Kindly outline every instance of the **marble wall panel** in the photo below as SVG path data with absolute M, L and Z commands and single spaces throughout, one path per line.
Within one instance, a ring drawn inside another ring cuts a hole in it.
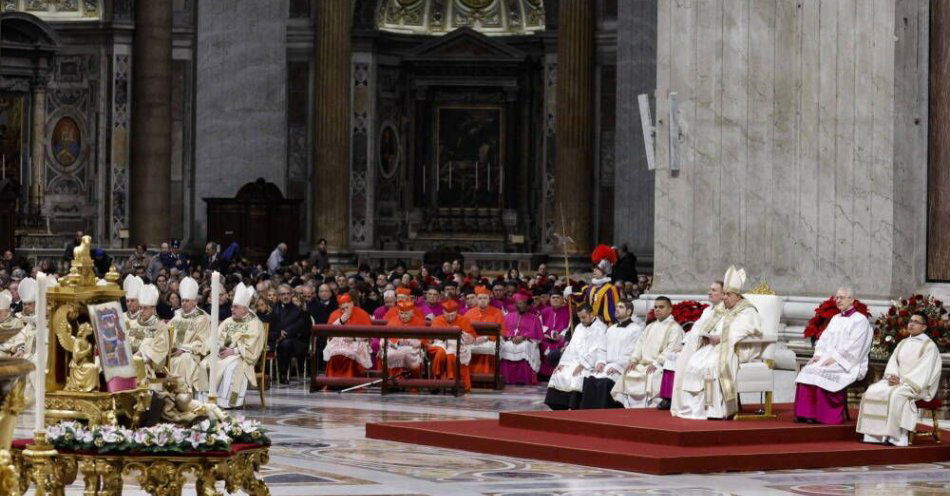
M 211 2 L 199 2 L 197 34 L 195 152 L 194 238 L 200 241 L 206 234 L 206 207 L 202 197 L 233 197 L 242 185 L 259 177 L 274 183 L 286 194 L 287 171 L 287 59 L 286 32 L 289 8 L 288 0 L 277 0 L 263 9 L 259 3 L 236 0 L 222 0 Z
M 867 297 L 887 297 L 913 290 L 924 282 L 922 241 L 925 220 L 926 82 L 927 4 L 926 0 L 721 0 L 703 2 L 683 1 L 659 3 L 657 62 L 657 165 L 655 188 L 655 290 L 663 292 L 698 291 L 733 263 L 747 267 L 752 282 L 767 281 L 782 294 L 826 295 L 839 285 L 850 285 Z M 676 93 L 681 135 L 669 140 L 670 92 Z M 682 170 L 669 171 L 670 146 L 675 146 Z

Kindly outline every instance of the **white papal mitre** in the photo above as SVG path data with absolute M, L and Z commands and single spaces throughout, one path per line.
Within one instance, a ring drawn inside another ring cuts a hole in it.
M 242 283 L 240 283 L 235 287 L 234 294 L 233 305 L 248 307 L 255 293 L 254 289 L 250 286 L 246 286 Z
M 197 282 L 192 278 L 186 277 L 179 283 L 179 295 L 182 300 L 196 300 L 197 298 L 199 287 Z
M 139 291 L 138 296 L 139 304 L 143 306 L 156 306 L 159 298 L 159 291 L 157 287 L 151 284 L 144 285 Z
M 727 293 L 733 293 L 742 294 L 742 289 L 746 280 L 746 273 L 744 269 L 738 269 L 733 265 L 731 265 L 725 274 L 723 281 L 724 285 L 723 290 Z

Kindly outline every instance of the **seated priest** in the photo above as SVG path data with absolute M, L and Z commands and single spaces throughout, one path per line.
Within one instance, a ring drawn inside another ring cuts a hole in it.
M 501 343 L 500 356 L 500 374 L 505 380 L 506 384 L 533 385 L 538 384 L 537 375 L 540 368 L 540 358 L 539 343 L 543 337 L 542 324 L 537 314 L 529 308 L 531 296 L 522 292 L 514 294 L 515 310 L 505 315 L 505 333 Z
M 476 300 L 476 306 L 468 310 L 465 315 L 470 322 L 493 323 L 499 326 L 501 335 L 505 335 L 505 323 L 502 311 L 491 305 L 492 292 L 483 286 L 479 286 L 475 288 Z M 478 336 L 472 347 L 472 357 L 470 365 L 471 374 L 493 374 L 496 366 L 495 359 L 495 338 L 490 336 Z
M 431 322 L 436 317 L 442 314 L 442 309 L 441 304 L 442 295 L 438 286 L 434 284 L 430 284 L 426 290 L 422 300 L 417 306 L 427 322 Z
M 25 322 L 13 315 L 13 311 L 11 310 L 12 298 L 11 293 L 7 290 L 3 290 L 0 294 L 0 331 L 17 332 L 15 336 L 0 343 L 0 357 L 11 358 L 21 358 L 25 356 L 26 345 L 24 341 L 24 333 L 20 331 L 26 326 Z
M 390 338 L 388 343 L 387 364 L 390 377 L 401 375 L 407 372 L 411 377 L 418 378 L 422 376 L 422 369 L 425 353 L 422 347 L 421 340 L 412 338 Z M 426 323 L 423 317 L 418 314 L 418 310 L 412 300 L 403 300 L 398 303 L 396 307 L 398 311 L 396 317 L 388 321 L 386 325 L 390 327 L 425 327 Z M 382 357 L 382 348 L 379 353 Z
M 411 290 L 407 287 L 400 287 L 395 289 L 396 303 L 392 308 L 388 309 L 384 315 L 383 320 L 389 321 L 398 318 L 399 310 L 397 306 L 399 302 L 407 301 L 414 303 L 414 298 Z M 414 313 L 420 318 L 424 319 L 425 317 L 419 308 L 414 306 Z
M 899 343 L 887 363 L 883 379 L 871 385 L 865 392 L 862 399 L 857 424 L 857 432 L 864 435 L 863 442 L 878 443 L 889 443 L 896 446 L 908 446 L 909 434 L 915 431 L 919 416 L 916 400 L 931 401 L 937 392 L 942 368 L 942 362 L 938 347 L 927 334 L 928 316 L 923 312 L 916 312 L 910 316 L 907 328 L 908 336 Z
M 671 414 L 676 417 L 692 419 L 729 419 L 738 411 L 738 394 L 734 384 L 740 362 L 750 360 L 759 350 L 753 345 L 747 346 L 741 345 L 742 341 L 749 338 L 762 337 L 761 322 L 756 308 L 742 296 L 742 288 L 746 279 L 745 271 L 731 266 L 724 277 L 723 313 L 716 313 L 699 328 L 693 326 L 683 350 L 678 356 L 673 392 L 674 401 L 671 405 Z
M 150 379 L 156 378 L 158 372 L 166 372 L 166 362 L 170 347 L 168 327 L 156 314 L 156 308 L 159 298 L 159 289 L 150 283 L 142 287 L 139 293 L 139 303 L 141 308 L 137 319 L 130 322 L 128 333 L 130 348 L 135 358 L 143 363 L 146 377 Z
M 543 339 L 539 344 L 541 359 L 540 375 L 544 378 L 550 377 L 558 363 L 561 352 L 567 341 L 566 337 L 571 325 L 571 313 L 561 289 L 557 288 L 550 291 L 549 306 L 542 309 L 540 313 L 543 335 Z
M 867 372 L 873 332 L 869 319 L 854 308 L 854 293 L 850 288 L 840 288 L 834 298 L 840 313 L 834 316 L 815 344 L 814 355 L 798 374 L 794 410 L 797 422 L 832 424 L 842 424 L 847 406 L 847 386 L 858 380 L 863 379 Z
M 196 305 L 199 288 L 198 283 L 190 277 L 184 277 L 179 286 L 179 292 L 181 299 L 181 308 L 177 310 L 169 325 L 172 332 L 171 356 L 169 362 L 169 370 L 171 374 L 181 378 L 194 392 L 208 392 L 208 378 L 201 362 L 208 352 L 210 317 Z
M 674 389 L 676 369 L 679 354 L 685 346 L 691 330 L 704 328 L 711 318 L 719 318 L 718 314 L 724 311 L 722 303 L 724 296 L 722 281 L 715 281 L 709 287 L 707 292 L 709 304 L 702 312 L 700 316 L 688 329 L 684 327 L 684 337 L 680 343 L 667 352 L 663 367 L 663 376 L 660 388 L 662 397 L 668 400 L 661 402 L 657 409 L 667 410 L 671 409 L 673 403 L 680 404 L 677 400 L 672 398 Z
M 611 391 L 612 398 L 626 408 L 644 408 L 655 407 L 670 400 L 661 394 L 661 384 L 664 370 L 663 366 L 668 352 L 682 341 L 684 333 L 682 328 L 672 316 L 672 304 L 670 299 L 664 296 L 658 296 L 654 302 L 654 313 L 656 320 L 647 325 L 633 347 L 623 373 L 616 382 Z
M 622 408 L 624 405 L 614 400 L 611 393 L 616 381 L 621 379 L 626 371 L 631 357 L 644 329 L 643 325 L 633 314 L 633 303 L 629 300 L 620 300 L 617 305 L 616 312 L 617 322 L 606 329 L 604 342 L 605 346 L 600 349 L 593 374 L 584 380 L 582 398 L 580 409 Z
M 445 351 L 445 373 L 443 377 L 438 377 L 451 380 L 455 379 L 457 373 L 461 374 L 461 380 L 466 392 L 471 392 L 471 380 L 469 366 L 472 357 L 471 347 L 477 336 L 476 332 L 467 317 L 459 314 L 459 303 L 454 299 L 447 299 L 442 301 L 442 314 L 431 323 L 432 327 L 457 327 L 462 331 L 461 338 L 461 349 L 456 351 L 456 340 L 435 340 L 431 346 L 441 346 Z M 457 354 L 462 367 L 456 372 L 456 361 Z
M 385 317 L 388 312 L 395 307 L 396 301 L 396 294 L 394 290 L 388 289 L 383 292 L 383 304 L 376 308 L 373 313 L 373 318 L 379 320 L 385 320 Z
M 587 303 L 583 303 L 578 307 L 577 314 L 580 322 L 576 325 L 569 343 L 562 353 L 560 361 L 550 379 L 544 403 L 553 410 L 579 409 L 581 403 L 584 379 L 594 372 L 598 358 L 601 354 L 601 349 L 604 345 L 604 336 L 606 329 L 604 323 L 594 316 L 593 309 Z
M 218 352 L 219 361 L 213 382 L 216 386 L 219 405 L 225 408 L 233 408 L 243 406 L 248 385 L 256 386 L 255 366 L 264 350 L 266 342 L 263 326 L 255 314 L 250 311 L 250 305 L 255 293 L 253 287 L 238 283 L 234 290 L 232 309 L 232 315 L 219 325 L 218 336 L 219 348 Z
M 328 340 L 323 352 L 323 358 L 326 363 L 325 376 L 330 377 L 363 377 L 372 366 L 372 360 L 370 343 L 367 338 L 347 337 L 333 337 Z M 331 313 L 328 320 L 328 324 L 345 326 L 362 325 L 368 326 L 372 325 L 372 320 L 369 314 L 361 308 L 355 306 L 352 296 L 348 293 L 343 293 L 337 297 L 338 308 Z

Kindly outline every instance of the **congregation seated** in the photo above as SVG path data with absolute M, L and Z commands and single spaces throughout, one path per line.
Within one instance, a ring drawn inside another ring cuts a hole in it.
M 834 316 L 815 344 L 814 355 L 799 373 L 796 379 L 795 412 L 796 420 L 802 422 L 829 424 L 839 424 L 843 422 L 847 405 L 847 387 L 856 381 L 863 379 L 867 372 L 873 332 L 869 320 L 854 307 L 855 298 L 852 289 L 840 288 L 835 295 L 835 303 L 841 313 Z
M 865 392 L 861 401 L 857 423 L 857 432 L 863 434 L 863 441 L 871 443 L 887 443 L 897 446 L 907 446 L 910 442 L 910 434 L 915 431 L 919 415 L 917 401 L 931 401 L 938 391 L 942 367 L 942 362 L 938 347 L 927 334 L 928 316 L 922 312 L 916 312 L 910 316 L 907 328 L 908 336 L 899 343 L 889 358 L 883 378 L 869 387 Z

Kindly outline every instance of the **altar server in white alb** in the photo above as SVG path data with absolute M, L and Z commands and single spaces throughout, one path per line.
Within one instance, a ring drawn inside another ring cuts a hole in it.
M 569 343 L 563 352 L 558 365 L 549 380 L 545 403 L 553 410 L 578 409 L 581 403 L 584 379 L 594 372 L 598 358 L 603 350 L 606 325 L 594 316 L 592 308 L 585 303 L 578 306 L 577 315 L 580 321 L 575 327 Z
M 621 380 L 626 370 L 635 348 L 644 329 L 643 323 L 633 314 L 633 303 L 629 300 L 620 300 L 616 307 L 616 317 L 617 321 L 606 330 L 604 341 L 604 346 L 600 348 L 594 372 L 584 380 L 580 409 L 621 408 L 624 406 L 612 398 L 611 393 L 617 381 Z
M 626 408 L 641 408 L 656 407 L 661 403 L 660 390 L 664 369 L 665 355 L 682 341 L 685 332 L 672 316 L 672 304 L 670 299 L 661 295 L 654 300 L 654 313 L 656 320 L 647 325 L 634 347 L 624 374 L 618 379 L 611 392 L 614 399 Z
M 255 290 L 240 283 L 234 288 L 234 298 L 232 304 L 232 315 L 219 325 L 218 337 L 219 345 L 219 360 L 214 382 L 218 397 L 218 404 L 225 408 L 233 408 L 243 406 L 245 399 L 245 395 L 248 385 L 257 386 L 254 367 L 264 349 L 266 339 L 261 322 L 249 308 Z
M 854 308 L 854 294 L 850 288 L 841 288 L 836 292 L 835 301 L 840 313 L 833 317 L 815 345 L 813 357 L 801 370 L 796 380 L 797 384 L 794 409 L 797 422 L 832 424 L 842 424 L 847 403 L 847 386 L 864 378 L 868 369 L 868 360 L 873 334 L 869 320 Z
M 673 416 L 691 419 L 730 419 L 738 410 L 738 395 L 735 382 L 739 364 L 749 360 L 759 351 L 758 347 L 742 345 L 742 341 L 751 338 L 762 337 L 761 322 L 756 308 L 741 295 L 746 278 L 745 270 L 730 266 L 724 277 L 724 288 L 723 311 L 713 313 L 712 317 L 703 323 L 702 328 L 693 327 L 677 362 L 671 410 Z
M 942 366 L 938 347 L 927 334 L 928 316 L 922 312 L 915 312 L 910 318 L 907 328 L 909 335 L 899 343 L 888 361 L 883 379 L 871 385 L 864 394 L 861 402 L 856 431 L 865 435 L 863 441 L 874 443 L 888 443 L 898 446 L 908 446 L 909 434 L 915 430 L 919 416 L 916 400 L 931 401 L 938 389 Z

